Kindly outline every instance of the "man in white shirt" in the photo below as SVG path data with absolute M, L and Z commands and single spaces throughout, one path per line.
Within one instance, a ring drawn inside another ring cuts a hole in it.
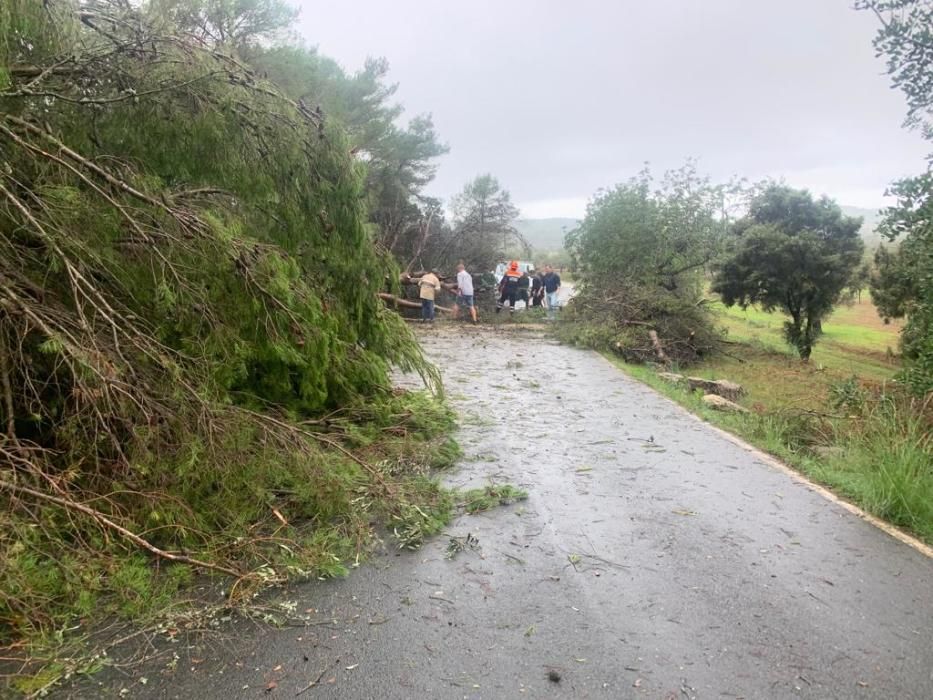
M 469 309 L 473 324 L 477 324 L 477 313 L 474 301 L 474 291 L 472 277 L 465 269 L 465 265 L 461 262 L 457 267 L 457 303 L 455 315 L 459 317 L 459 310 L 461 307 Z

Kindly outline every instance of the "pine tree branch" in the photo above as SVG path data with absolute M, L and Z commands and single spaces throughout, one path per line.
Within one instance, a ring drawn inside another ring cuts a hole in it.
M 30 496 L 37 499 L 57 504 L 65 508 L 85 514 L 101 524 L 113 530 L 129 541 L 161 558 L 176 562 L 216 571 L 241 579 L 244 574 L 231 568 L 199 560 L 185 555 L 172 553 L 157 547 L 115 522 L 99 511 L 73 500 L 52 495 L 24 486 L 12 483 L 4 479 L 0 479 L 0 488 L 16 493 Z

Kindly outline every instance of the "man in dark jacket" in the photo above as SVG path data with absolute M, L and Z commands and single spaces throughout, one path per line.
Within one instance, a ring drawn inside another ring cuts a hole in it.
M 543 276 L 540 272 L 535 274 L 532 280 L 532 289 L 531 293 L 532 299 L 532 307 L 542 307 L 544 300 Z
M 545 266 L 545 273 L 543 283 L 547 299 L 547 318 L 553 321 L 556 317 L 556 312 L 559 307 L 559 291 L 561 287 L 561 278 L 553 269 L 551 265 Z

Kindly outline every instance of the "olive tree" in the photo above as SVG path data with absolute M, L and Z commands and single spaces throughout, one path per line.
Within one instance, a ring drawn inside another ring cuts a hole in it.
M 780 310 L 791 318 L 784 325 L 785 340 L 797 350 L 804 362 L 809 359 L 813 347 L 822 331 L 822 321 L 839 301 L 861 261 L 864 245 L 859 235 L 862 218 L 845 216 L 835 202 L 825 196 L 815 200 L 809 192 L 778 184 L 767 184 L 751 199 L 748 216 L 736 223 L 734 248 L 715 274 L 712 290 L 720 295 L 726 306 L 759 304 L 765 311 Z

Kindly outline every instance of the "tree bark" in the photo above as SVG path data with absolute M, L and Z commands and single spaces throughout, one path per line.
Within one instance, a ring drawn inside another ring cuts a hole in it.
M 665 364 L 669 364 L 669 359 L 663 349 L 658 334 L 654 329 L 648 331 L 649 338 L 651 339 L 652 345 L 660 361 Z
M 435 212 L 433 209 L 428 214 L 426 220 L 423 218 L 419 225 L 421 235 L 417 249 L 413 256 L 407 265 L 405 269 L 406 274 L 409 274 L 415 263 L 422 255 L 430 237 L 430 228 Z
M 421 309 L 421 304 L 416 302 L 400 298 L 391 294 L 381 292 L 377 294 L 383 300 L 391 302 L 397 306 L 401 306 L 406 308 Z M 435 304 L 435 309 L 447 313 L 453 313 L 453 309 Z
M 417 285 L 422 277 L 428 273 L 428 271 L 418 271 L 413 273 L 402 273 L 399 280 L 401 284 L 408 285 Z M 441 287 L 448 291 L 452 291 L 457 288 L 457 284 L 452 282 L 446 282 L 441 279 Z

